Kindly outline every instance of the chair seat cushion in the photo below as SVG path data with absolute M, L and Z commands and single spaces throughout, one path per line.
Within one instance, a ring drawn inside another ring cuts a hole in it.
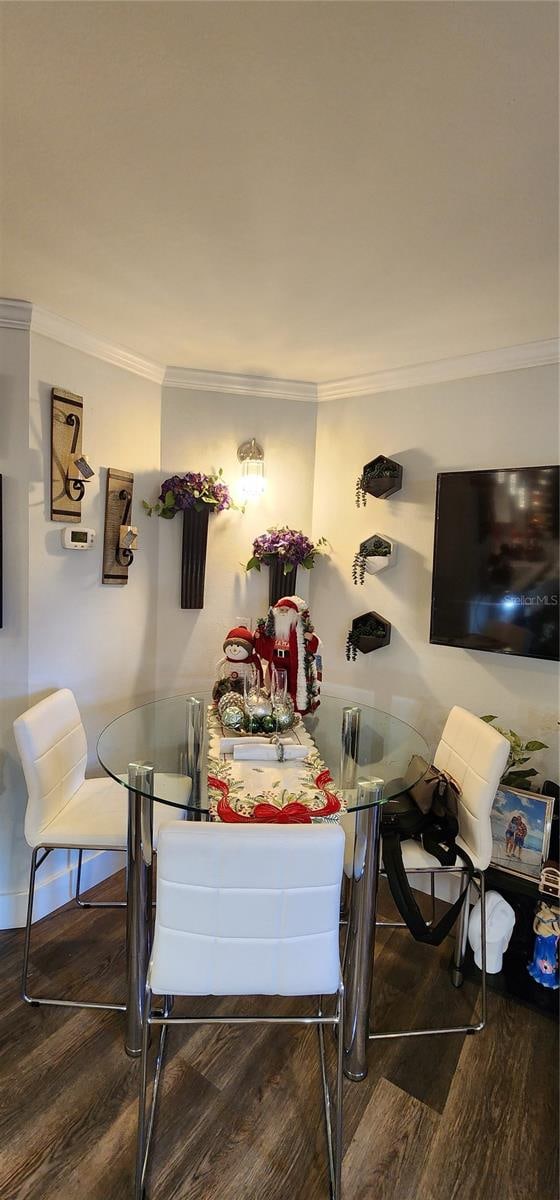
M 401 843 L 403 862 L 406 870 L 425 869 L 437 871 L 445 870 L 436 857 L 428 853 L 418 841 L 409 838 Z M 476 869 L 485 869 L 486 864 L 482 864 L 472 852 L 472 848 L 468 850 L 462 838 L 457 837 L 457 844 L 471 859 Z M 460 869 L 462 859 L 457 856 L 455 869 Z
M 42 828 L 35 841 L 35 845 L 51 844 L 57 846 L 70 846 L 125 850 L 127 845 L 128 805 L 128 790 L 111 778 L 103 777 L 85 780 L 55 819 Z M 166 821 L 177 819 L 181 810 L 156 802 L 154 806 L 154 847 L 157 847 L 159 828 Z M 177 777 L 177 801 L 187 803 L 191 790 L 191 781 L 186 777 Z M 166 795 L 170 791 L 166 785 Z

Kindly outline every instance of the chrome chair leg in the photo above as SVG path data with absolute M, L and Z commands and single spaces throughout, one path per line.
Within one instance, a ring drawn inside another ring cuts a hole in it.
M 82 871 L 83 849 L 78 850 L 78 859 L 76 889 L 75 900 L 77 906 L 83 909 L 105 909 L 126 908 L 126 901 L 114 902 L 98 902 L 84 901 L 81 897 L 81 879 Z
M 452 963 L 451 978 L 452 983 L 455 988 L 461 987 L 464 980 L 463 967 L 466 949 L 469 916 L 470 912 L 469 905 L 469 892 L 467 891 L 460 916 L 458 921 L 454 951 Z M 465 883 L 465 873 L 462 873 L 460 883 L 461 888 Z
M 335 1127 L 335 1177 L 334 1200 L 341 1200 L 342 1194 L 343 1127 L 343 1091 L 344 1073 L 343 1069 L 344 1049 L 344 985 L 341 979 L 338 994 L 337 1005 L 338 1027 L 336 1096 Z
M 481 1019 L 475 1024 L 465 1024 L 449 1027 L 375 1032 L 370 1027 L 369 1040 L 377 1040 L 402 1037 L 430 1036 L 459 1033 L 474 1034 L 483 1030 L 486 1024 L 487 1008 L 486 963 L 486 923 L 485 880 L 483 872 L 475 871 L 471 881 L 479 890 L 481 905 L 481 959 L 482 963 L 481 982 Z M 459 919 L 460 927 L 458 931 L 455 952 L 462 966 L 466 948 L 469 914 L 469 894 L 467 893 Z M 452 873 L 453 868 L 443 868 L 440 874 Z M 461 873 L 461 880 L 464 881 L 464 873 Z M 455 962 L 454 971 L 458 969 Z
M 26 1003 L 33 1004 L 38 1004 L 38 1001 L 27 994 L 27 982 L 32 920 L 35 883 L 35 878 L 37 869 L 48 855 L 49 851 L 45 851 L 38 864 L 37 857 L 40 847 L 33 849 L 31 860 L 29 890 L 24 944 L 21 991 L 22 998 Z
M 480 883 L 481 923 L 481 959 L 482 965 L 481 976 L 481 1021 L 476 1031 L 480 1031 L 485 1028 L 487 1017 L 487 968 L 486 963 L 487 941 L 486 918 L 486 898 L 485 877 L 483 872 L 479 875 Z
M 337 996 L 336 1023 L 333 1028 L 337 1033 L 337 1070 L 334 1121 L 332 1110 L 332 1103 L 327 1074 L 324 1031 L 324 1025 L 320 1020 L 323 1015 L 321 996 L 317 1014 L 319 1021 L 317 1026 L 320 1062 L 329 1176 L 329 1188 L 330 1200 L 339 1200 L 341 1193 L 343 1076 L 344 1029 L 343 1022 L 344 988 L 341 981 Z
M 341 1183 L 343 1136 L 343 1067 L 344 1045 L 344 987 L 341 979 L 337 995 L 337 1005 L 335 1016 L 323 1015 L 320 999 L 317 1016 L 289 1017 L 241 1016 L 225 1017 L 175 1017 L 171 1015 L 174 997 L 164 996 L 164 1010 L 156 1015 L 152 1007 L 152 992 L 146 987 L 141 1051 L 137 1138 L 134 1189 L 134 1200 L 145 1200 L 145 1183 L 168 1029 L 170 1025 L 287 1024 L 318 1025 L 322 1085 L 327 1134 L 330 1200 L 341 1200 Z M 324 1025 L 338 1026 L 336 1105 L 334 1123 L 327 1077 L 324 1032 Z M 146 1101 L 148 1086 L 148 1058 L 151 1025 L 159 1025 L 161 1029 L 149 1115 L 146 1121 Z
M 27 988 L 33 908 L 36 872 L 51 852 L 55 849 L 66 849 L 69 847 L 48 847 L 36 846 L 32 852 L 30 874 L 29 892 L 23 956 L 21 996 L 24 1001 L 33 1006 L 47 1005 L 51 1006 L 73 1008 L 80 1008 L 126 1012 L 126 1004 L 72 1001 L 59 998 L 48 998 L 29 995 Z M 38 855 L 40 850 L 44 851 L 38 860 Z
M 163 1023 L 161 1027 L 149 1115 L 146 1123 L 147 1072 L 150 1037 L 150 1022 L 146 1019 L 143 1024 L 140 1077 L 137 1152 L 134 1200 L 143 1200 L 145 1193 L 144 1184 L 155 1117 L 156 1107 L 169 1024 Z M 163 1019 L 169 1017 L 172 1007 L 172 997 L 165 997 Z M 146 988 L 146 1014 L 151 1011 L 151 990 Z
M 435 920 L 436 907 L 435 886 L 435 872 L 431 871 L 430 876 L 431 918 L 425 922 L 429 928 L 434 924 Z M 407 928 L 405 921 L 388 921 L 377 918 L 376 923 L 376 927 L 399 928 Z M 380 877 L 386 878 L 385 872 L 380 870 Z

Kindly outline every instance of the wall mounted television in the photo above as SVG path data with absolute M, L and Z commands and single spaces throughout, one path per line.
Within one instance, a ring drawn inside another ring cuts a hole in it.
M 541 659 L 559 659 L 559 466 L 542 466 L 438 474 L 437 486 L 430 639 L 434 643 Z

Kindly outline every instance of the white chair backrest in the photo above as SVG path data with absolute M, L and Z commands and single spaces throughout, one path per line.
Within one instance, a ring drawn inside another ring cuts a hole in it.
M 25 819 L 25 836 L 29 845 L 34 846 L 38 844 L 42 832 L 67 804 L 84 781 L 87 755 L 86 736 L 74 695 L 69 689 L 61 689 L 33 706 L 17 718 L 14 723 L 15 738 L 22 763 L 28 791 L 28 801 Z
M 455 706 L 450 712 L 434 757 L 434 764 L 449 774 L 461 788 L 458 817 L 460 835 L 477 866 L 485 870 L 490 861 L 492 852 L 492 837 L 490 814 L 497 788 L 509 755 L 509 743 L 498 731 L 465 709 Z
M 159 994 L 208 995 L 299 995 L 332 994 L 338 989 L 340 973 L 339 950 L 339 913 L 344 844 L 343 830 L 336 824 L 301 826 L 241 826 L 175 821 L 161 827 L 159 836 L 155 933 L 150 972 L 150 987 Z

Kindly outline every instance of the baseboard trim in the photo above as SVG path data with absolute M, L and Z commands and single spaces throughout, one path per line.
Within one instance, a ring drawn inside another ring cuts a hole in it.
M 54 851 L 37 873 L 34 902 L 34 923 L 67 903 L 75 897 L 77 874 L 77 851 Z M 125 854 L 114 851 L 98 851 L 83 855 L 81 892 L 86 891 L 125 867 Z M 0 929 L 4 930 L 25 927 L 27 914 L 28 891 L 0 894 Z M 43 870 L 46 878 L 40 878 Z

